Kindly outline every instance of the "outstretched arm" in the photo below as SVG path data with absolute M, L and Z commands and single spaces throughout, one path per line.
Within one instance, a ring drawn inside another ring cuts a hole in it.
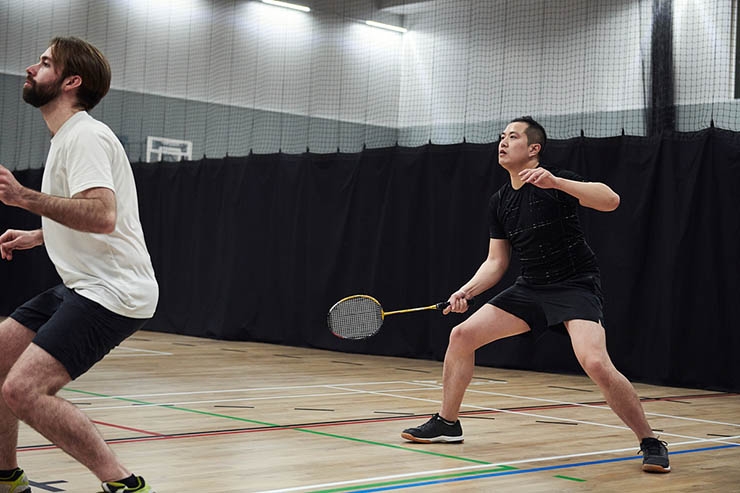
M 97 187 L 82 191 L 69 198 L 53 196 L 36 191 L 23 186 L 17 181 L 10 171 L 0 165 L 0 201 L 8 205 L 22 208 L 38 215 L 46 217 L 75 230 L 94 233 L 109 233 L 114 230 L 116 222 L 116 202 L 114 192 L 107 188 Z
M 481 293 L 494 286 L 502 278 L 509 266 L 511 248 L 508 240 L 491 238 L 489 245 L 489 251 L 487 257 L 470 280 L 458 290 L 450 296 L 449 300 L 450 306 L 443 311 L 444 315 L 453 312 L 462 313 L 466 311 L 468 307 L 467 300 L 471 299 Z
M 613 211 L 619 206 L 620 198 L 618 194 L 605 184 L 600 182 L 583 182 L 571 180 L 555 176 L 549 171 L 543 168 L 537 167 L 532 169 L 525 169 L 519 173 L 520 178 L 526 183 L 530 183 L 540 188 L 551 189 L 557 189 L 577 198 L 582 206 L 605 212 Z

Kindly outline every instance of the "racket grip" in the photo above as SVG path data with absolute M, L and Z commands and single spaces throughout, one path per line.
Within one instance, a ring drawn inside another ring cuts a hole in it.
M 445 301 L 436 304 L 436 309 L 438 310 L 442 310 L 446 308 L 450 305 L 449 301 Z M 475 302 L 475 298 L 470 298 L 472 299 L 466 299 L 468 306 L 470 307 L 474 306 Z

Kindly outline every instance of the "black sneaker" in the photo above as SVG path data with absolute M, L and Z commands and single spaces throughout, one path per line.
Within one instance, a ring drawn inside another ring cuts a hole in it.
M 407 440 L 420 443 L 434 443 L 438 442 L 449 443 L 461 443 L 464 439 L 460 421 L 458 420 L 451 425 L 437 414 L 434 414 L 427 422 L 417 427 L 406 429 L 402 432 L 401 437 Z
M 642 469 L 647 472 L 662 473 L 667 473 L 671 471 L 668 455 L 667 443 L 654 438 L 645 438 L 641 441 L 640 450 L 643 454 L 643 462 Z

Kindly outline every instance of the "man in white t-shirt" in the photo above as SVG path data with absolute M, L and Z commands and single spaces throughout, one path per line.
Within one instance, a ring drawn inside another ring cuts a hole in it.
M 15 310 L 0 326 L 0 492 L 31 492 L 27 477 L 17 464 L 18 424 L 19 418 L 89 469 L 101 480 L 103 492 L 154 492 L 144 480 L 124 467 L 83 412 L 55 394 L 72 380 L 78 378 L 154 315 L 158 299 L 158 287 L 141 227 L 133 172 L 124 150 L 112 130 L 86 113 L 104 97 L 110 86 L 111 73 L 108 62 L 98 49 L 79 38 L 54 38 L 37 63 L 28 67 L 22 98 L 40 110 L 52 136 L 40 193 L 22 186 L 7 169 L 0 164 L 0 202 L 22 208 L 42 217 L 42 229 L 31 231 L 9 230 L 0 235 L 0 258 L 10 261 L 16 251 L 44 245 L 63 283 L 39 295 Z

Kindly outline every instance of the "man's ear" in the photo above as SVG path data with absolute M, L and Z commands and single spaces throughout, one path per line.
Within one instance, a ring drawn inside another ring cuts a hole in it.
M 64 90 L 73 89 L 81 86 L 82 82 L 82 78 L 78 75 L 73 75 L 66 77 L 64 81 L 62 86 Z
M 529 153 L 532 157 L 540 153 L 542 147 L 540 143 L 535 143 L 530 146 L 530 148 Z

